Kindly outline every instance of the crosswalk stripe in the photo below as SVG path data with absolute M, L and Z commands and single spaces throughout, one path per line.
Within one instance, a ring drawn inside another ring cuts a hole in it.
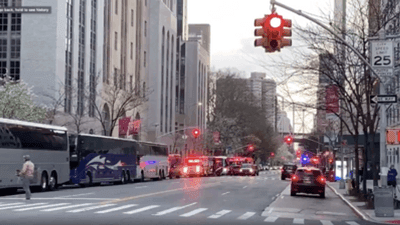
M 181 209 L 197 204 L 197 202 L 187 205 L 179 207 L 176 207 L 162 211 L 157 213 L 158 214 L 153 214 L 154 216 L 158 216 L 167 214 Z
M 60 207 L 48 209 L 42 210 L 41 211 L 49 212 L 54 211 L 66 209 L 79 207 L 93 205 L 93 203 L 83 203 L 85 204 L 81 204 L 66 206 Z
M 151 205 L 149 206 L 137 209 L 132 211 L 124 212 L 124 214 L 132 214 L 141 212 L 155 208 L 160 207 L 159 205 Z
M 320 220 L 322 224 L 323 225 L 333 225 L 333 223 L 331 221 L 327 220 Z
M 293 223 L 296 224 L 304 224 L 304 219 L 300 218 L 294 218 Z
M 271 180 L 275 180 L 275 178 L 271 178 Z
M 274 222 L 279 218 L 277 217 L 270 217 L 272 216 L 268 217 L 263 221 L 268 222 Z
M 53 204 L 41 206 L 29 207 L 30 208 L 17 209 L 13 211 L 22 211 L 33 210 L 37 209 L 48 208 L 58 206 L 70 204 L 71 203 L 60 203 L 58 204 Z
M 36 203 L 34 204 L 25 204 L 21 205 L 13 206 L 4 207 L 0 208 L 0 210 L 10 209 L 19 208 L 32 206 L 39 205 L 48 204 L 46 203 Z
M 2 207 L 6 206 L 19 205 L 24 203 L 10 203 L 8 204 L 4 204 L 0 205 Z
M 106 210 L 94 212 L 100 214 L 111 212 L 120 210 L 133 207 L 138 205 L 136 204 L 129 204 L 131 205 L 127 205 L 119 207 Z
M 352 221 L 346 221 L 347 224 L 352 225 L 360 225 L 356 222 Z
M 209 208 L 201 208 L 194 210 L 190 212 L 180 215 L 180 217 L 189 217 L 195 215 L 199 213 L 207 210 Z
M 224 210 L 220 211 L 215 214 L 208 217 L 209 218 L 216 219 L 221 217 L 222 216 L 231 212 L 231 210 Z
M 117 204 L 106 204 L 104 205 L 96 206 L 84 208 L 83 209 L 79 209 L 67 211 L 67 212 L 74 213 L 82 212 L 91 210 L 101 208 L 112 206 L 116 205 Z
M 254 212 L 247 212 L 236 219 L 241 220 L 245 220 L 251 217 L 257 213 Z

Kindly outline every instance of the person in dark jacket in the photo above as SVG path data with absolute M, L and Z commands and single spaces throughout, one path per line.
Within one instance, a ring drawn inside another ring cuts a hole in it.
M 388 172 L 387 181 L 387 185 L 389 186 L 393 186 L 395 188 L 397 184 L 396 179 L 397 174 L 397 170 L 394 167 L 394 165 L 391 165 L 390 170 Z

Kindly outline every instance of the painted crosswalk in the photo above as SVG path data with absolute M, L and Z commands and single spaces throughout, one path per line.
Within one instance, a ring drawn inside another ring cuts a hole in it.
M 27 212 L 37 212 L 48 213 L 53 212 L 72 213 L 93 213 L 97 214 L 120 213 L 124 215 L 128 215 L 144 213 L 144 214 L 154 216 L 176 216 L 184 218 L 188 218 L 192 217 L 208 219 L 212 220 L 225 219 L 242 220 L 240 221 L 253 220 L 264 221 L 267 225 L 268 223 L 301 224 L 307 224 L 311 221 L 317 221 L 312 224 L 331 225 L 344 224 L 357 225 L 362 223 L 355 221 L 341 221 L 319 220 L 309 220 L 302 218 L 289 218 L 274 216 L 263 217 L 255 212 L 250 212 L 228 209 L 219 209 L 219 210 L 201 207 L 196 201 L 189 204 L 173 206 L 153 205 L 127 204 L 108 204 L 86 203 L 80 203 L 78 204 L 66 202 L 51 203 L 45 202 L 30 203 L 26 202 L 12 202 L 6 203 L 2 202 L 0 205 L 0 210 L 14 212 L 18 213 Z

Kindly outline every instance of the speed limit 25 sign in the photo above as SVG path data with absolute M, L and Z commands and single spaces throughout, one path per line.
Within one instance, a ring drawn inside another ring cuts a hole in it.
M 381 67 L 392 68 L 393 66 L 393 42 L 391 41 L 376 41 L 371 43 L 372 62 L 372 66 L 376 68 L 383 68 Z

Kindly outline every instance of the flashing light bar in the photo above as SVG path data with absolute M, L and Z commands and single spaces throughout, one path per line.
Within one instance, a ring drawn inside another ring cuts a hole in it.
M 157 162 L 155 161 L 146 161 L 147 164 L 155 164 Z
M 189 163 L 198 163 L 201 161 L 198 159 L 194 159 L 196 160 L 188 160 Z

